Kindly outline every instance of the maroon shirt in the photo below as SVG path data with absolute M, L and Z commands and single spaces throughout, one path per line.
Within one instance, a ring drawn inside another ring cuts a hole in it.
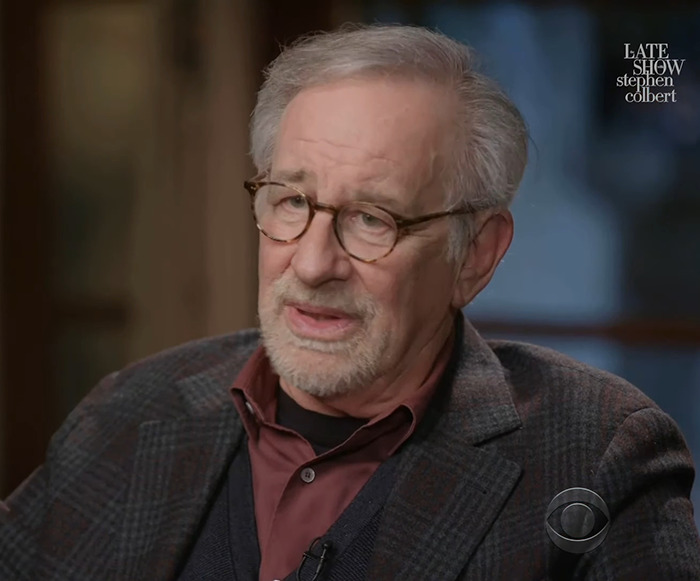
M 341 443 L 317 455 L 309 441 L 296 432 L 277 424 L 279 378 L 273 371 L 263 348 L 259 347 L 241 371 L 230 391 L 247 431 L 253 483 L 255 513 L 261 558 L 260 581 L 283 579 L 298 567 L 303 553 L 315 538 L 322 536 L 339 517 L 382 462 L 389 457 L 408 439 L 423 416 L 448 362 L 454 338 L 452 334 L 439 354 L 428 377 L 418 390 L 396 407 L 362 425 Z M 346 424 L 349 418 L 335 418 Z M 315 412 L 303 411 L 311 416 Z

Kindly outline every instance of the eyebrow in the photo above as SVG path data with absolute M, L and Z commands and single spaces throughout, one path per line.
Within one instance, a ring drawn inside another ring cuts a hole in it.
M 353 201 L 372 203 L 378 205 L 402 215 L 406 215 L 405 209 L 399 207 L 399 200 L 384 193 L 378 190 L 362 188 L 352 190 L 356 197 Z M 283 169 L 274 172 L 269 179 L 272 181 L 277 181 L 302 187 L 304 183 L 310 181 L 311 173 L 304 169 L 288 170 Z
M 277 181 L 287 183 L 291 183 L 297 185 L 307 181 L 310 175 L 310 173 L 303 169 L 296 170 L 279 170 L 270 175 L 270 181 Z
M 357 201 L 372 203 L 393 211 L 398 214 L 407 215 L 404 208 L 399 207 L 399 202 L 396 198 L 390 197 L 380 191 L 372 190 L 360 189 L 354 191 L 357 195 Z

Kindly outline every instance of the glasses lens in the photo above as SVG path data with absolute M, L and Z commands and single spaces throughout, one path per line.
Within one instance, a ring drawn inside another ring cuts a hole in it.
M 385 256 L 394 246 L 397 236 L 397 227 L 393 218 L 386 212 L 374 206 L 362 204 L 354 204 L 344 207 L 338 218 L 339 234 L 347 251 L 358 258 L 365 260 L 374 260 Z
M 292 240 L 301 235 L 307 224 L 310 212 L 310 206 L 305 196 L 291 188 L 279 185 L 271 184 L 262 186 L 255 194 L 254 211 L 256 220 L 263 233 L 269 237 L 279 241 L 287 241 Z

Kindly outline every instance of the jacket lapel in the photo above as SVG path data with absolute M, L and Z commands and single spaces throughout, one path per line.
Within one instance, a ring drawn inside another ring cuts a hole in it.
M 448 581 L 458 576 L 490 527 L 518 481 L 521 471 L 519 465 L 491 450 L 479 447 L 481 443 L 516 429 L 521 425 L 498 359 L 466 321 L 457 336 L 462 348 L 456 350 L 439 394 L 411 441 L 401 453 L 402 459 L 395 488 L 386 505 L 368 575 L 368 579 L 438 579 Z
M 179 396 L 186 404 L 186 413 L 176 418 L 145 422 L 140 425 L 130 486 L 124 510 L 124 517 L 117 550 L 117 579 L 142 580 L 172 579 L 182 562 L 230 461 L 242 439 L 243 426 L 225 385 L 212 374 L 203 374 L 180 381 L 177 386 Z

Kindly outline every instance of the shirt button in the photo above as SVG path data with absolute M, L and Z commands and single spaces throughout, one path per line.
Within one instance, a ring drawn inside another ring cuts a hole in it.
M 306 484 L 313 482 L 313 479 L 314 481 L 316 475 L 314 470 L 309 467 L 305 467 L 301 472 L 300 476 L 303 482 L 308 483 Z

